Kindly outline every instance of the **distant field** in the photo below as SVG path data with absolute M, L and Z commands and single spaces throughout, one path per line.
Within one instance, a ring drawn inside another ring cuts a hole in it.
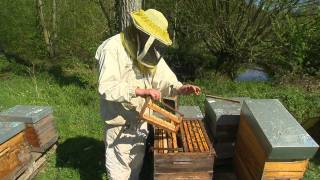
M 59 141 L 59 145 L 56 152 L 50 156 L 45 167 L 35 179 L 106 179 L 104 165 L 103 124 L 99 118 L 99 104 L 97 90 L 91 86 L 84 85 L 89 81 L 82 82 L 81 78 L 69 78 L 67 82 L 60 75 L 34 71 L 23 66 L 8 63 L 3 57 L 0 57 L 0 111 L 4 110 L 15 105 L 20 104 L 48 105 L 53 107 L 55 119 L 60 137 Z M 320 105 L 320 92 L 309 92 L 301 88 L 290 85 L 275 85 L 271 83 L 237 83 L 219 78 L 215 78 L 211 80 L 198 80 L 192 83 L 200 85 L 202 89 L 211 94 L 216 95 L 229 97 L 240 96 L 245 96 L 253 98 L 277 98 L 281 100 L 292 114 L 301 122 L 305 119 L 315 116 L 319 113 Z M 310 166 L 305 179 L 320 179 L 320 161 L 318 155 L 316 159 L 311 160 Z M 180 98 L 181 104 L 194 104 L 199 105 L 203 109 L 204 94 L 199 97 L 192 96 Z

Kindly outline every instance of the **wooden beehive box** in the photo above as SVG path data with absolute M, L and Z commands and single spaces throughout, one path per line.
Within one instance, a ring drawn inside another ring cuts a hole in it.
M 0 180 L 9 180 L 17 178 L 22 172 L 26 170 L 31 159 L 30 147 L 26 141 L 24 132 L 25 126 L 23 123 L 17 122 L 0 122 Z
M 6 111 L 0 113 L 0 121 L 17 121 L 25 123 L 26 127 L 25 131 L 27 140 L 31 147 L 31 151 L 36 152 L 44 152 L 52 145 L 57 141 L 58 135 L 55 126 L 51 108 L 46 106 L 38 106 L 22 105 L 18 105 Z
M 191 116 L 185 116 L 177 133 L 178 134 L 166 132 L 165 130 L 154 128 L 154 179 L 212 179 L 214 160 L 214 151 L 205 129 L 202 121 L 202 117 L 195 115 L 196 119 L 187 118 Z M 189 114 L 194 109 L 196 113 L 200 108 L 187 107 L 188 112 Z M 179 112 L 185 113 L 179 108 Z
M 251 180 L 262 179 L 302 179 L 308 164 L 308 159 L 313 157 L 319 147 L 317 144 L 306 132 L 294 118 L 278 100 L 272 99 L 266 100 L 245 100 L 241 109 L 240 122 L 237 137 L 235 151 L 234 163 L 237 175 L 239 179 Z
M 223 164 L 227 164 L 225 163 L 231 164 L 234 153 L 235 140 L 240 118 L 240 113 L 241 105 L 244 99 L 250 99 L 247 97 L 240 97 L 230 98 L 235 101 L 230 101 L 226 100 L 207 97 L 205 100 L 205 123 L 214 139 L 214 146 L 217 156 L 216 161 L 216 165 Z M 239 100 L 239 103 L 235 102 Z

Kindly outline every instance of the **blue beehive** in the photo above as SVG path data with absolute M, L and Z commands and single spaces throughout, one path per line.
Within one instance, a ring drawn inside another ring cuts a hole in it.
M 11 138 L 25 129 L 25 127 L 24 123 L 18 122 L 0 122 L 0 144 L 4 143 L 5 142 Z

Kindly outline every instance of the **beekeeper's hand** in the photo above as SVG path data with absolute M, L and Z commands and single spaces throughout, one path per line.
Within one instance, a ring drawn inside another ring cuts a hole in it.
M 157 100 L 158 102 L 161 98 L 161 92 L 157 90 L 153 89 L 142 89 L 138 88 L 135 90 L 136 96 L 147 97 L 148 97 L 148 96 L 152 98 L 152 100 Z
M 193 85 L 188 84 L 181 86 L 178 90 L 179 94 L 183 95 L 187 95 L 192 94 L 192 93 L 196 95 L 200 95 L 201 91 L 200 87 Z

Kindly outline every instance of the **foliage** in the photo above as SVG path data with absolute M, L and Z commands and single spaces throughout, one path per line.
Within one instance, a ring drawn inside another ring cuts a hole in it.
M 263 50 L 264 54 L 261 53 L 259 56 L 260 60 L 259 62 L 270 69 L 273 69 L 274 72 L 280 74 L 293 73 L 291 74 L 303 73 L 307 73 L 313 75 L 317 75 L 320 71 L 319 61 L 320 57 L 319 53 L 317 53 L 320 47 L 319 38 L 320 27 L 319 21 L 319 17 L 315 18 L 303 17 L 298 18 L 291 15 L 286 15 L 285 18 L 280 20 L 273 23 L 273 35 L 268 41 L 264 42 L 261 46 Z
M 169 31 L 174 42 L 173 47 L 164 54 L 170 66 L 179 73 L 185 79 L 194 79 L 211 70 L 223 72 L 233 77 L 239 68 L 250 63 L 257 63 L 267 68 L 273 73 L 285 73 L 292 72 L 307 73 L 314 76 L 319 74 L 319 15 L 315 16 L 310 12 L 316 12 L 317 2 L 313 0 L 309 1 L 289 0 L 284 1 L 270 0 L 257 1 L 253 0 L 229 0 L 225 1 L 219 0 L 201 1 L 189 0 L 185 1 L 179 0 L 170 1 L 166 0 L 158 1 L 151 0 L 143 2 L 144 8 L 156 8 L 163 12 L 169 21 Z M 4 0 L 0 2 L 0 7 L 4 7 L 0 14 L 0 21 L 6 25 L 0 27 L 0 51 L 4 51 L 17 61 L 29 64 L 69 64 L 64 62 L 75 60 L 85 62 L 91 67 L 95 63 L 93 57 L 98 45 L 105 39 L 117 33 L 119 24 L 118 11 L 119 1 L 109 0 L 65 0 L 57 1 L 57 37 L 56 41 L 57 55 L 55 61 L 48 61 L 48 56 L 39 22 L 35 1 L 14 1 Z M 48 26 L 48 30 L 52 33 L 52 0 L 43 0 L 45 20 Z M 193 65 L 191 69 L 189 62 Z
M 192 0 L 184 1 L 179 0 L 171 1 L 172 6 L 167 6 L 171 2 L 163 0 L 161 4 L 156 1 L 147 1 L 146 6 L 149 8 L 155 7 L 165 13 L 171 25 L 170 33 L 174 41 L 174 47 L 167 59 L 167 60 L 172 67 L 180 72 L 185 72 L 185 75 L 194 75 L 194 77 L 199 77 L 199 73 L 190 73 L 188 66 L 180 66 L 176 64 L 192 63 L 195 62 L 194 68 L 196 72 L 207 70 L 212 71 L 213 69 L 220 72 L 227 73 L 230 77 L 234 77 L 238 69 L 249 64 L 257 64 L 264 67 L 272 74 L 278 74 L 282 72 L 288 73 L 289 68 L 291 73 L 293 68 L 302 73 L 310 73 L 315 71 L 313 65 L 317 65 L 318 59 L 315 53 L 311 58 L 306 48 L 312 45 L 314 53 L 319 46 L 317 42 L 307 40 L 316 39 L 316 32 L 310 38 L 306 38 L 309 32 L 314 32 L 319 26 L 315 22 L 319 22 L 314 15 L 320 2 L 314 1 L 300 1 L 296 0 L 278 1 L 274 0 L 264 1 L 243 1 L 233 0 L 223 1 L 219 0 L 201 1 L 196 1 Z M 297 65 L 302 58 L 308 59 L 305 64 L 309 64 L 310 70 L 305 69 L 306 65 L 299 67 Z M 281 58 L 274 58 L 278 53 L 281 53 Z M 281 34 L 282 44 L 277 43 Z M 291 31 L 291 28 L 296 26 L 295 30 Z M 194 58 L 187 56 L 191 54 Z M 290 16 L 290 23 L 287 21 Z M 275 28 L 277 24 L 279 28 Z M 288 35 L 284 35 L 286 31 Z
M 80 1 L 76 0 L 63 0 L 61 1 L 57 1 L 57 28 L 57 50 L 58 54 L 57 58 L 53 63 L 64 61 L 75 58 L 79 60 L 94 63 L 92 60 L 97 47 L 109 32 L 109 30 L 106 26 L 106 22 L 101 10 L 96 1 L 88 0 L 84 0 Z M 38 18 L 35 1 L 17 0 L 19 1 L 2 0 L 0 4 L 1 9 L 0 14 L 0 21 L 6 25 L 0 26 L 0 49 L 3 49 L 7 53 L 13 53 L 19 56 L 29 62 L 38 63 L 39 61 L 43 63 L 49 63 L 42 32 L 40 28 Z M 44 4 L 44 11 L 45 19 L 47 23 L 49 31 L 52 31 L 52 26 L 50 22 L 52 21 L 51 12 L 51 0 L 43 0 Z
M 8 52 L 14 53 L 25 59 L 31 60 L 32 59 L 39 59 L 45 56 L 45 48 L 43 43 L 38 43 L 41 42 L 41 34 L 38 33 L 37 20 L 36 15 L 35 2 L 22 0 L 12 2 L 8 0 L 0 1 L 0 5 L 1 9 L 0 14 L 0 21 L 2 25 L 0 27 L 0 49 L 4 50 Z
M 190 9 L 190 12 L 185 11 L 181 23 L 184 24 L 182 31 L 193 34 L 198 39 L 204 43 L 204 47 L 211 53 L 215 55 L 217 60 L 216 64 L 216 68 L 223 72 L 226 72 L 230 77 L 234 77 L 241 64 L 256 61 L 256 54 L 262 50 L 258 48 L 259 44 L 267 38 L 271 29 L 271 22 L 285 13 L 290 12 L 292 8 L 296 5 L 297 1 L 293 0 L 283 1 L 245 1 L 233 0 L 225 1 L 215 0 L 200 2 L 190 0 L 187 1 L 185 9 Z

